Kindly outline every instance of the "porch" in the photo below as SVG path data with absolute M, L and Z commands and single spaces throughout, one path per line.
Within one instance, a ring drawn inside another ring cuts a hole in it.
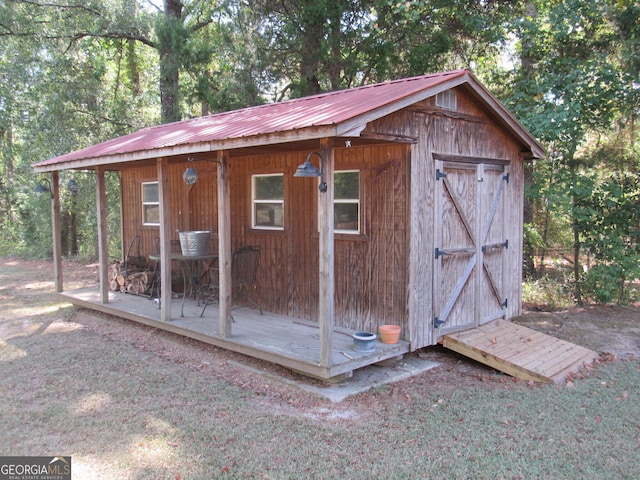
M 329 366 L 322 366 L 320 360 L 320 342 L 319 325 L 313 322 L 266 312 L 262 315 L 256 310 L 248 308 L 234 309 L 231 336 L 225 337 L 218 335 L 219 319 L 219 310 L 216 305 L 210 305 L 201 318 L 202 306 L 198 306 L 196 301 L 187 299 L 184 305 L 184 317 L 177 317 L 167 321 L 161 320 L 161 311 L 155 303 L 147 297 L 109 291 L 109 303 L 103 304 L 100 300 L 100 289 L 96 287 L 66 291 L 58 295 L 75 305 L 133 321 L 198 340 L 218 347 L 277 364 L 311 377 L 334 382 L 350 377 L 354 370 L 409 353 L 409 342 L 401 341 L 393 346 L 376 340 L 375 351 L 368 353 L 354 351 L 352 335 L 355 331 L 334 326 L 332 338 L 333 347 Z M 182 299 L 173 298 L 171 312 L 180 312 Z

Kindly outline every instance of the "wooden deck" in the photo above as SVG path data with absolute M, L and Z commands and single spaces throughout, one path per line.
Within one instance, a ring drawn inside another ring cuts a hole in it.
M 561 383 L 572 373 L 577 371 L 586 364 L 592 363 L 599 355 L 591 350 L 504 320 L 497 320 L 482 326 L 450 334 L 444 336 L 442 342 L 443 346 L 498 370 L 518 378 L 548 383 Z
M 334 328 L 332 363 L 328 368 L 320 365 L 319 327 L 317 323 L 268 313 L 261 315 L 257 310 L 246 308 L 233 310 L 232 335 L 226 338 L 218 335 L 218 306 L 214 304 L 207 307 L 204 317 L 199 316 L 202 309 L 194 300 L 187 300 L 184 306 L 184 317 L 180 317 L 181 300 L 173 299 L 171 308 L 173 319 L 169 322 L 161 322 L 159 306 L 146 297 L 110 292 L 108 304 L 101 303 L 98 288 L 65 291 L 59 295 L 74 305 L 102 312 L 191 338 L 226 349 L 281 365 L 309 376 L 330 381 L 338 381 L 351 375 L 353 370 L 403 355 L 409 351 L 409 343 L 402 341 L 395 345 L 382 344 L 378 339 L 374 353 L 355 352 L 352 347 L 353 343 L 352 335 L 355 331 L 339 328 Z

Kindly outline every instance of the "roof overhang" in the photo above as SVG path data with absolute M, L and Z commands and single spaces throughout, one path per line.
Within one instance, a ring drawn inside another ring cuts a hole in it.
M 258 147 L 266 147 L 286 143 L 302 142 L 337 136 L 335 126 L 321 128 L 313 127 L 296 131 L 294 135 L 282 132 L 252 136 L 205 142 L 192 143 L 127 153 L 84 158 L 57 162 L 53 164 L 37 164 L 33 166 L 35 172 L 40 173 L 70 169 L 92 169 L 98 166 L 103 166 L 107 168 L 110 166 L 168 157 L 201 156 L 224 150 L 237 150 L 254 149 Z
M 40 173 L 71 169 L 92 169 L 99 166 L 118 169 L 129 163 L 137 163 L 162 158 L 202 157 L 217 151 L 226 150 L 236 155 L 278 145 L 307 147 L 322 138 L 349 138 L 365 140 L 363 133 L 370 122 L 401 110 L 446 90 L 464 85 L 492 112 L 496 119 L 522 143 L 526 158 L 542 158 L 545 150 L 518 121 L 469 71 L 460 70 L 429 76 L 418 77 L 299 99 L 281 104 L 273 104 L 241 110 L 144 129 L 134 133 L 33 165 L 34 171 Z M 305 106 L 315 113 L 318 121 L 314 123 L 313 117 L 305 124 Z M 271 122 L 270 128 L 277 131 L 260 132 L 260 122 Z M 229 133 L 216 138 L 216 132 L 229 128 Z M 349 103 L 353 95 L 359 95 L 353 105 Z M 245 129 L 232 127 L 233 121 Z M 202 141 L 210 133 L 211 140 Z M 200 121 L 206 125 L 202 126 L 194 125 Z M 254 128 L 252 122 L 259 126 Z

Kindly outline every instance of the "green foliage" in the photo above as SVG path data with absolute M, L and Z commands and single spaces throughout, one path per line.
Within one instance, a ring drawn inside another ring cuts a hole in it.
M 135 74 L 136 68 L 149 64 L 148 51 L 132 49 L 126 41 L 94 37 L 92 33 L 98 27 L 116 28 L 112 17 L 100 15 L 105 4 L 92 5 L 85 3 L 83 8 L 66 10 L 60 5 L 33 5 L 29 16 L 26 3 L 10 2 L 0 8 L 0 67 L 3 77 L 0 86 L 0 224 L 4 234 L 0 242 L 0 252 L 5 255 L 17 255 L 42 258 L 52 256 L 51 205 L 47 195 L 38 198 L 32 191 L 38 179 L 30 169 L 32 163 L 87 146 L 139 128 L 149 123 L 154 102 L 158 106 L 158 100 L 148 94 L 150 77 L 147 73 Z M 70 251 L 69 229 L 65 227 L 75 211 L 80 255 L 95 257 L 96 222 L 95 217 L 95 188 L 85 189 L 89 175 L 77 175 L 62 171 L 60 179 L 61 207 L 63 226 L 63 246 L 66 252 Z M 76 197 L 72 197 L 65 187 L 71 176 L 75 176 L 81 188 Z M 132 17 L 120 16 L 131 22 Z
M 525 241 L 531 250 L 575 249 L 579 259 L 586 253 L 595 264 L 586 274 L 575 265 L 573 283 L 598 301 L 628 301 L 628 282 L 637 277 L 637 227 L 623 211 L 637 207 L 637 179 L 626 173 L 638 170 L 636 121 L 640 106 L 639 75 L 640 7 L 631 0 L 553 0 L 520 2 L 449 0 L 399 2 L 395 0 L 259 0 L 251 3 L 234 0 L 167 0 L 160 8 L 139 0 L 88 0 L 77 5 L 55 0 L 45 3 L 11 0 L 0 3 L 0 229 L 0 254 L 50 256 L 50 201 L 31 192 L 37 179 L 29 167 L 34 162 L 71 151 L 163 121 L 238 108 L 286 98 L 452 68 L 471 67 L 547 148 L 547 158 L 534 164 L 533 185 L 526 191 L 534 206 L 534 218 L 525 228 Z M 76 220 L 80 256 L 95 256 L 96 218 L 92 174 L 62 172 L 60 180 L 63 223 Z M 117 207 L 109 210 L 110 254 L 120 256 Z M 108 176 L 109 205 L 119 205 L 117 176 Z M 75 198 L 63 188 L 72 176 L 82 187 Z
M 567 291 L 567 279 L 562 277 L 558 278 L 550 275 L 545 275 L 540 278 L 525 281 L 522 285 L 522 300 L 524 305 L 535 306 L 539 308 L 552 309 L 550 310 L 563 309 L 573 306 L 574 303 L 571 298 L 570 292 Z M 557 273 L 563 270 L 556 270 Z
M 605 303 L 627 303 L 630 299 L 626 286 L 629 282 L 640 279 L 640 177 L 636 170 L 610 173 L 602 178 L 592 178 L 590 194 L 581 197 L 577 217 L 578 227 L 582 233 L 583 245 L 594 257 L 596 264 L 587 272 L 585 284 L 589 292 L 597 301 Z

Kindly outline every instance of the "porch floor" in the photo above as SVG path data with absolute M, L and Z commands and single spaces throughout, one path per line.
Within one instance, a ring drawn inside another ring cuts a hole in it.
M 147 297 L 109 291 L 109 303 L 101 303 L 98 288 L 77 289 L 59 294 L 66 300 L 75 305 L 123 318 L 191 338 L 229 350 L 274 363 L 315 378 L 332 381 L 348 378 L 354 370 L 409 353 L 409 343 L 402 341 L 394 345 L 384 344 L 377 339 L 374 351 L 369 353 L 355 352 L 352 347 L 354 330 L 335 327 L 333 333 L 333 352 L 330 366 L 320 366 L 319 327 L 317 323 L 267 312 L 262 315 L 256 310 L 249 308 L 234 309 L 231 337 L 218 336 L 219 319 L 218 306 L 214 304 L 207 307 L 204 317 L 199 316 L 202 309 L 195 300 L 187 299 L 184 305 L 184 317 L 180 317 L 181 299 L 172 299 L 172 320 L 168 322 L 161 321 L 159 306 Z

